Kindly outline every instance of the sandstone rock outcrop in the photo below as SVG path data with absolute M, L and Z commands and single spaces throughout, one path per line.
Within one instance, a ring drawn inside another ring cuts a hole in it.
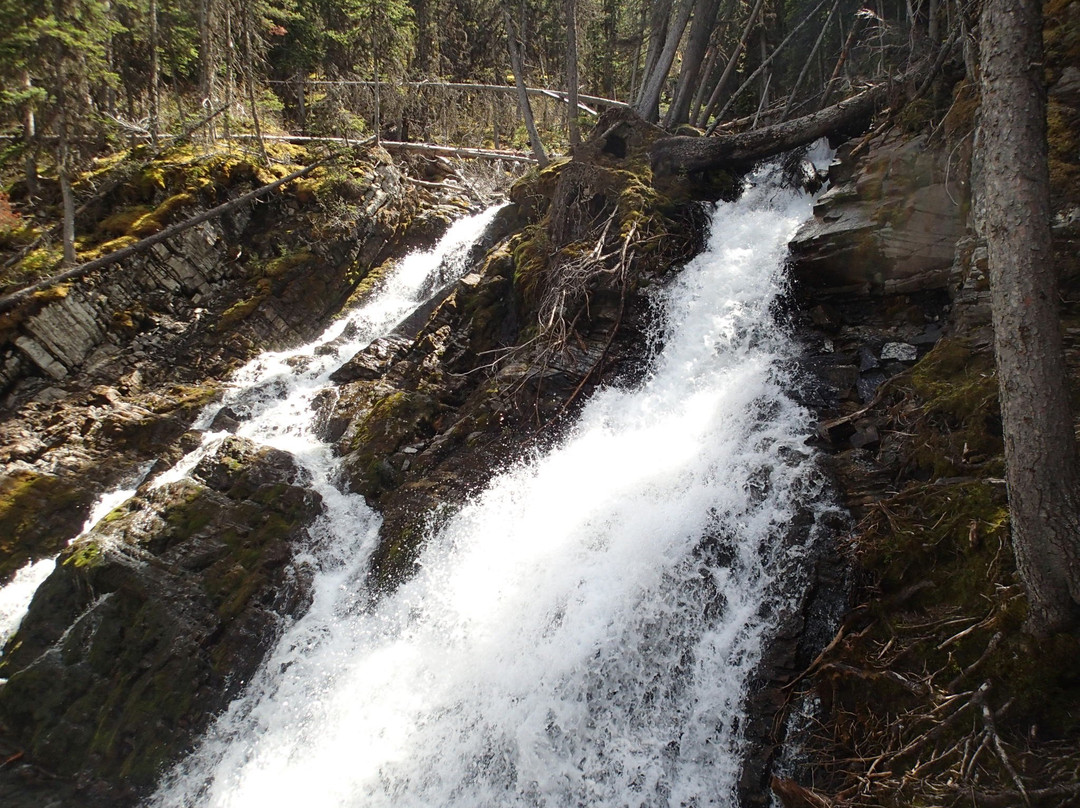
M 816 203 L 814 219 L 802 226 L 791 243 L 793 280 L 813 296 L 841 293 L 887 295 L 939 289 L 948 286 L 957 241 L 963 233 L 963 211 L 960 205 L 965 197 L 960 170 L 950 167 L 948 156 L 942 148 L 928 145 L 925 134 L 909 139 L 898 134 L 879 139 L 856 164 L 843 160 L 843 149 L 830 174 L 831 186 Z

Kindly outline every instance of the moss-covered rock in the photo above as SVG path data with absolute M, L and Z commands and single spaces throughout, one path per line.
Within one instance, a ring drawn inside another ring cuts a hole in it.
M 287 454 L 232 437 L 196 468 L 193 481 L 184 481 L 143 493 L 109 515 L 96 529 L 65 552 L 5 652 L 0 670 L 0 723 L 35 765 L 62 777 L 95 780 L 122 804 L 154 784 L 162 768 L 187 748 L 254 670 L 285 617 L 304 607 L 308 597 L 305 573 L 289 564 L 295 545 L 306 538 L 306 527 L 321 509 L 319 496 L 301 486 L 301 475 Z
M 97 493 L 94 487 L 74 479 L 22 469 L 13 471 L 0 479 L 0 585 L 9 580 L 14 573 L 28 562 L 58 553 L 65 543 L 77 534 Z

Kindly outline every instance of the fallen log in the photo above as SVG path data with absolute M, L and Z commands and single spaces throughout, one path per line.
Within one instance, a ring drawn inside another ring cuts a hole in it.
M 514 151 L 447 146 L 435 144 L 380 140 L 378 144 L 391 153 L 408 151 L 436 155 L 446 155 L 474 159 L 500 160 L 533 164 L 537 161 L 530 155 Z M 289 135 L 264 135 L 263 140 L 285 142 L 298 144 L 315 142 L 336 143 L 348 145 L 366 145 L 370 140 L 358 141 L 340 137 Z M 254 139 L 254 135 L 235 135 L 233 139 Z
M 236 209 L 290 182 L 302 178 L 326 162 L 317 161 L 282 178 L 164 229 L 135 243 L 91 261 L 81 264 L 32 284 L 0 298 L 0 314 L 9 311 L 34 294 L 55 285 L 84 276 L 92 272 L 127 259 L 175 236 L 193 227 Z
M 674 136 L 660 139 L 649 149 L 654 173 L 670 175 L 707 171 L 716 168 L 744 170 L 757 161 L 813 142 L 823 136 L 867 121 L 886 96 L 891 84 L 881 83 L 839 103 L 809 115 L 744 133 L 710 137 Z
M 650 153 L 654 173 L 664 175 L 690 174 L 718 169 L 739 172 L 747 170 L 758 161 L 813 142 L 823 136 L 867 124 L 878 107 L 894 92 L 899 92 L 905 101 L 921 94 L 952 52 L 956 40 L 950 40 L 941 47 L 933 59 L 925 61 L 894 80 L 882 81 L 845 100 L 805 116 L 739 134 L 706 137 L 674 136 L 660 139 L 653 144 Z
M 473 92 L 490 92 L 506 94 L 516 93 L 516 86 L 475 83 L 447 82 L 429 80 L 399 83 L 397 87 L 414 89 L 435 88 Z M 583 94 L 578 94 L 578 108 L 593 116 L 597 112 L 584 105 L 588 103 L 595 105 L 617 108 L 630 108 L 629 104 L 619 100 Z M 317 86 L 361 86 L 370 87 L 374 85 L 373 80 L 312 80 L 304 83 Z M 526 87 L 528 95 L 548 97 L 569 103 L 569 94 L 563 91 L 542 88 Z M 293 84 L 291 80 L 271 80 L 269 84 Z

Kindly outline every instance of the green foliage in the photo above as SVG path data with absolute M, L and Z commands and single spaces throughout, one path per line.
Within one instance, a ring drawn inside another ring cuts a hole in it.
M 968 474 L 977 469 L 985 474 L 997 476 L 1003 474 L 1001 426 L 997 398 L 997 384 L 992 357 L 985 352 L 977 353 L 960 340 L 945 340 L 935 347 L 909 374 L 910 388 L 923 403 L 918 423 L 920 439 L 912 451 L 916 463 L 937 477 Z

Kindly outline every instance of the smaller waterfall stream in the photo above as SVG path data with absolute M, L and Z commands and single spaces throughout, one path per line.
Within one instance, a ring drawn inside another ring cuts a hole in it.
M 312 434 L 312 399 L 328 385 L 330 374 L 375 338 L 385 334 L 439 288 L 465 272 L 467 254 L 500 207 L 496 206 L 455 222 L 434 249 L 410 254 L 390 273 L 370 300 L 337 320 L 312 342 L 288 351 L 262 353 L 234 374 L 222 402 L 206 407 L 192 427 L 205 433 L 201 445 L 151 481 L 152 488 L 182 479 L 230 433 L 210 430 L 217 415 L 227 406 L 242 420 L 236 434 L 292 453 L 312 479 L 312 487 L 322 495 L 328 514 L 316 527 L 323 540 L 317 545 L 354 561 L 359 548 L 370 549 L 378 528 L 378 519 L 359 496 L 342 493 L 335 483 L 337 466 L 330 447 Z M 37 590 L 55 567 L 55 559 L 42 559 L 25 565 L 0 592 L 0 648 L 19 626 Z M 88 533 L 101 519 L 136 493 L 151 468 L 143 467 L 135 479 L 103 494 L 95 503 L 77 539 Z M 331 534 L 339 525 L 348 525 L 344 540 Z
M 331 575 L 342 575 L 341 564 L 362 564 L 374 547 L 380 520 L 360 496 L 343 492 L 338 485 L 339 468 L 332 447 L 315 435 L 314 398 L 331 385 L 330 374 L 378 337 L 386 334 L 442 286 L 459 278 L 466 271 L 469 252 L 501 206 L 494 206 L 482 212 L 456 221 L 433 249 L 408 254 L 380 284 L 365 303 L 346 313 L 312 342 L 290 350 L 262 353 L 234 374 L 222 401 L 205 409 L 192 428 L 205 431 L 201 445 L 151 482 L 155 488 L 183 478 L 230 434 L 291 453 L 310 478 L 307 484 L 322 496 L 326 512 L 313 529 L 315 555 L 308 559 L 318 566 L 332 568 Z M 215 420 L 222 411 L 232 412 L 240 423 L 232 432 L 212 431 Z
M 790 604 L 783 575 L 797 573 L 804 546 L 792 538 L 791 524 L 821 493 L 805 443 L 809 416 L 789 395 L 785 364 L 795 348 L 771 317 L 787 241 L 811 208 L 807 196 L 775 188 L 763 175 L 739 202 L 718 207 L 708 250 L 689 264 L 661 297 L 667 323 L 653 368 L 638 388 L 600 390 L 560 446 L 504 472 L 485 490 L 431 531 L 414 578 L 373 606 L 355 590 L 357 535 L 374 536 L 372 524 L 345 509 L 328 511 L 327 540 L 342 565 L 324 565 L 310 612 L 291 626 L 243 695 L 221 717 L 193 755 L 165 778 L 151 806 L 384 806 L 426 808 L 505 806 L 733 806 L 742 759 L 745 689 L 778 614 Z M 261 442 L 316 453 L 305 427 L 298 424 L 251 434 Z M 255 410 L 290 410 L 287 397 L 236 399 Z M 293 373 L 269 371 L 265 388 Z M 284 360 L 262 358 L 264 370 Z
M 36 591 L 55 567 L 55 558 L 46 558 L 28 563 L 16 572 L 12 579 L 0 589 L 0 654 L 6 643 L 19 627 Z

